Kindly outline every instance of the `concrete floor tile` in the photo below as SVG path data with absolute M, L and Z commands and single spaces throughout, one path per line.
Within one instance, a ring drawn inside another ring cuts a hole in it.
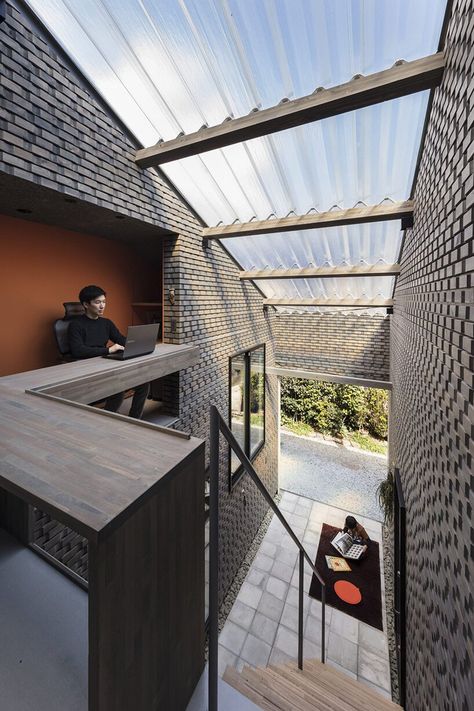
M 355 674 L 357 673 L 358 669 L 357 665 L 358 655 L 357 644 L 351 642 L 347 639 L 337 634 L 331 629 L 329 634 L 328 657 L 344 668 Z
M 239 655 L 248 632 L 231 621 L 227 620 L 219 636 L 219 644 L 223 646 L 228 650 L 236 655 Z
M 304 515 L 299 515 L 295 513 L 291 513 L 286 517 L 292 529 L 296 530 L 300 530 L 304 531 L 306 527 L 307 523 L 307 518 L 306 514 Z
M 249 631 L 250 627 L 256 611 L 252 608 L 237 599 L 234 604 L 229 615 L 229 619 L 240 626 Z
M 289 655 L 293 658 L 297 658 L 298 648 L 298 638 L 297 633 L 281 625 L 280 625 L 277 632 L 274 646 Z
M 359 622 L 359 645 L 365 649 L 378 654 L 388 659 L 388 649 L 387 638 L 383 631 L 374 628 L 364 623 Z
M 275 555 L 275 559 L 289 566 L 294 567 L 298 556 L 298 549 L 294 543 L 292 549 L 286 548 L 279 546 Z
M 236 662 L 235 665 L 236 670 L 239 672 L 241 672 L 244 667 L 247 663 L 245 660 L 240 657 L 239 657 Z
M 298 628 L 298 608 L 293 606 L 289 604 L 285 604 L 281 618 L 280 623 L 286 627 L 296 632 Z
M 256 568 L 251 567 L 245 579 L 249 583 L 257 587 L 264 588 L 268 577 L 268 573 L 262 571 Z
M 359 625 L 358 620 L 338 610 L 334 609 L 333 610 L 331 621 L 331 631 L 356 644 L 358 643 Z
M 284 532 L 280 540 L 281 547 L 291 551 L 299 552 L 295 543 L 288 533 Z M 303 530 L 299 531 L 295 528 L 293 528 L 295 534 L 300 542 L 302 538 Z
M 333 660 L 329 658 L 326 658 L 326 663 L 342 673 L 346 674 L 346 675 L 354 680 L 357 680 L 357 676 L 356 674 L 341 666 Z
M 281 600 L 285 600 L 289 586 L 289 584 L 277 578 L 270 576 L 267 581 L 266 586 L 266 591 Z
M 361 677 L 357 679 L 363 684 L 370 688 L 374 691 L 378 693 L 383 697 L 391 701 L 392 699 L 391 692 L 376 685 Z
M 271 652 L 271 645 L 256 637 L 251 634 L 248 634 L 241 652 L 241 658 L 250 664 L 257 666 L 266 666 Z
M 257 611 L 262 613 L 266 616 L 278 622 L 280 620 L 284 606 L 284 601 L 267 592 L 264 592 L 260 601 Z
M 293 567 L 287 565 L 277 560 L 274 563 L 270 571 L 272 576 L 281 580 L 289 584 L 293 574 Z
M 382 657 L 378 654 L 360 647 L 359 646 L 358 665 L 358 676 L 363 678 L 384 689 L 390 690 L 390 672 L 388 660 Z
M 277 553 L 278 547 L 274 544 L 264 539 L 264 540 L 259 549 L 259 553 L 263 553 L 265 555 L 275 559 Z
M 221 645 L 219 645 L 218 652 L 218 675 L 222 677 L 228 665 L 234 667 L 237 661 L 238 657 L 234 654 Z
M 287 603 L 293 605 L 294 607 L 298 607 L 299 601 L 299 595 L 298 588 L 294 586 L 290 586 L 286 600 Z M 305 594 L 303 598 L 305 612 L 309 611 L 310 601 L 309 596 Z
M 309 615 L 308 615 L 305 622 L 304 633 L 305 639 L 307 639 L 311 642 L 321 647 L 322 627 L 321 619 L 317 619 Z M 328 623 L 325 624 L 325 645 L 327 650 L 328 648 L 330 633 L 330 627 Z
M 322 616 L 322 605 L 321 601 L 310 598 L 309 615 L 317 619 L 321 620 Z M 332 619 L 333 608 L 326 604 L 325 609 L 325 618 L 326 624 L 330 624 Z
M 299 588 L 299 566 L 295 566 L 290 582 L 291 586 Z M 309 591 L 310 583 L 311 585 L 312 575 L 306 572 L 303 577 L 303 589 L 307 592 Z M 309 570 L 309 566 L 305 566 L 305 571 Z
M 257 609 L 258 606 L 263 593 L 262 589 L 244 581 L 238 594 L 238 600 L 252 608 Z
M 297 505 L 305 509 L 306 509 L 307 514 L 312 509 L 313 503 L 313 499 L 303 496 L 299 496 L 298 498 Z
M 287 500 L 283 498 L 279 505 L 280 510 L 282 511 L 285 516 L 290 513 L 294 512 L 296 505 L 296 500 L 290 501 L 292 500 Z
M 259 552 L 256 556 L 251 566 L 257 568 L 260 570 L 268 573 L 271 569 L 273 564 L 273 558 L 264 554 Z
M 257 612 L 252 622 L 249 632 L 253 635 L 266 642 L 267 644 L 272 645 L 275 637 L 278 626 L 278 622 L 261 613 Z
M 307 519 L 308 515 L 308 508 L 305 506 L 303 506 L 298 502 L 293 512 L 295 515 L 302 516 L 306 519 Z
M 269 660 L 269 665 L 275 665 L 284 664 L 295 660 L 295 658 L 290 656 L 282 650 L 275 647 L 273 647 Z

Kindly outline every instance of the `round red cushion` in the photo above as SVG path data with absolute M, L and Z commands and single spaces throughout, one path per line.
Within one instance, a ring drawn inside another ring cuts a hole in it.
M 351 583 L 347 581 L 343 580 L 338 580 L 334 585 L 334 589 L 339 598 L 344 601 L 350 604 L 355 605 L 361 602 L 362 598 L 361 592 L 358 587 Z

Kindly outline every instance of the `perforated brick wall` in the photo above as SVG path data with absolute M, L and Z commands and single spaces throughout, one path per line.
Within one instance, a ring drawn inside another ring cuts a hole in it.
M 134 145 L 115 119 L 88 89 L 79 76 L 58 53 L 45 34 L 36 28 L 14 4 L 9 4 L 7 21 L 0 25 L 2 68 L 0 75 L 0 171 L 172 231 L 179 235 L 165 239 L 164 262 L 164 284 L 166 296 L 172 287 L 175 291 L 175 304 L 165 303 L 164 336 L 166 341 L 177 343 L 192 342 L 200 347 L 201 359 L 198 365 L 180 373 L 179 379 L 168 379 L 167 397 L 172 398 L 173 382 L 179 382 L 178 402 L 179 420 L 176 426 L 207 440 L 209 429 L 209 405 L 214 402 L 228 419 L 228 359 L 238 351 L 267 342 L 267 366 L 274 363 L 269 323 L 264 315 L 261 296 L 253 285 L 239 281 L 237 266 L 218 243 L 203 248 L 198 221 L 176 192 L 155 171 L 138 169 L 133 161 Z M 221 597 L 229 587 L 267 508 L 246 475 L 231 495 L 228 491 L 227 447 L 221 447 L 222 526 L 221 545 Z M 272 495 L 277 490 L 277 378 L 268 376 L 266 398 L 266 442 L 254 463 Z M 68 551 L 54 550 L 54 555 L 67 561 Z
M 407 509 L 407 711 L 467 711 L 473 707 L 474 627 L 474 536 L 473 505 L 474 403 L 473 396 L 474 372 L 474 263 L 473 240 L 474 182 L 473 156 L 474 152 L 474 6 L 470 0 L 455 0 L 446 45 L 447 65 L 441 86 L 436 90 L 416 187 L 414 227 L 406 234 L 391 326 L 391 378 L 393 382 L 390 461 L 400 469 Z
M 275 357 L 277 364 L 283 367 L 304 369 L 333 374 L 380 380 L 389 380 L 390 317 L 386 316 L 362 314 L 358 315 L 346 314 L 322 313 L 324 314 L 273 314 L 271 318 L 275 341 Z

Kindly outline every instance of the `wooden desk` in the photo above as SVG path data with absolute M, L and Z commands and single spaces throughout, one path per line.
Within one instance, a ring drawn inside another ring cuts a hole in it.
M 82 404 L 195 364 L 199 356 L 197 347 L 162 345 L 148 356 L 123 362 L 96 358 L 0 378 L 0 486 L 23 501 L 36 506 L 87 538 L 89 547 L 89 711 L 139 711 L 184 709 L 203 668 L 204 630 L 204 443 L 140 421 L 95 409 Z

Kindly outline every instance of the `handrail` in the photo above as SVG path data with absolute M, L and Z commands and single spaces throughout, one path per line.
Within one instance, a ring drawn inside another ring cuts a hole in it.
M 306 560 L 322 586 L 322 593 L 321 597 L 322 607 L 321 662 L 325 663 L 325 611 L 326 585 L 305 549 L 288 523 L 261 480 L 250 461 L 243 451 L 229 427 L 220 414 L 216 406 L 210 405 L 210 412 L 210 539 L 209 610 L 209 665 L 208 680 L 209 688 L 208 705 L 209 711 L 217 711 L 218 705 L 218 616 L 219 610 L 218 599 L 219 561 L 219 435 L 222 434 L 261 493 L 299 550 L 299 608 L 298 631 L 298 668 L 303 669 L 303 598 L 304 560 Z

